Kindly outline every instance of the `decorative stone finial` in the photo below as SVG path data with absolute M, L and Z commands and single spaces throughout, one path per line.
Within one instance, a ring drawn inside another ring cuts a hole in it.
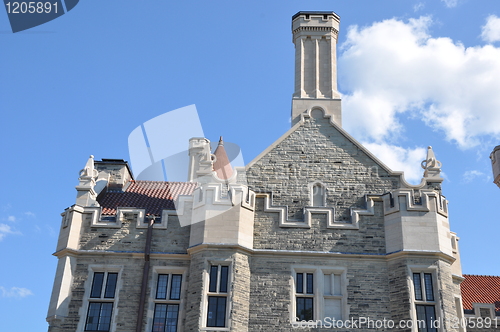
M 92 178 L 96 178 L 98 176 L 98 172 L 94 167 L 94 156 L 92 155 L 91 154 L 84 168 L 79 172 L 80 178 L 80 179 L 84 178 L 88 178 L 88 177 Z
M 79 184 L 80 185 L 76 186 L 77 194 L 76 204 L 82 206 L 98 206 L 96 199 L 97 194 L 94 188 L 96 184 L 96 179 L 100 173 L 94 168 L 94 156 L 91 154 L 85 166 L 79 173 Z
M 440 177 L 441 167 L 442 167 L 442 163 L 436 159 L 434 152 L 431 146 L 428 146 L 427 157 L 426 159 L 422 161 L 421 166 L 425 171 L 424 172 L 424 178 L 436 178 Z
M 223 138 L 221 135 L 218 143 L 219 146 L 223 146 L 224 145 Z

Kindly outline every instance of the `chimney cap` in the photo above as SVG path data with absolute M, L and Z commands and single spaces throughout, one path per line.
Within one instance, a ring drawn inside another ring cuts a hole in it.
M 292 20 L 294 20 L 298 17 L 302 15 L 332 15 L 338 19 L 340 19 L 340 16 L 334 12 L 332 11 L 299 11 L 299 12 L 292 16 Z

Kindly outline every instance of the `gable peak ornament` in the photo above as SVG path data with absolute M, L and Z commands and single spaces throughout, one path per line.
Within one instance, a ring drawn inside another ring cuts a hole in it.
M 426 159 L 421 162 L 421 166 L 424 170 L 424 178 L 436 178 L 440 177 L 441 167 L 442 167 L 442 163 L 436 159 L 434 152 L 431 146 L 428 146 L 427 155 Z

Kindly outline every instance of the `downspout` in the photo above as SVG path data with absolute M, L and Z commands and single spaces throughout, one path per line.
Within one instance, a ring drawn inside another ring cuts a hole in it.
M 144 310 L 146 295 L 147 286 L 150 266 L 150 256 L 152 235 L 153 227 L 155 218 L 153 214 L 148 216 L 148 224 L 146 242 L 144 254 L 144 258 L 145 260 L 143 270 L 141 289 L 138 312 L 137 317 L 136 332 L 141 332 L 144 319 Z

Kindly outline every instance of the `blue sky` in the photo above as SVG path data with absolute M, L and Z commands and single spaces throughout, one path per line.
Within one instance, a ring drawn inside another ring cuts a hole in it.
M 496 264 L 499 190 L 492 182 L 489 154 L 500 139 L 500 8 L 495 0 L 399 1 L 179 1 L 83 0 L 69 13 L 36 28 L 12 34 L 5 11 L 0 10 L 0 110 L 2 117 L 0 135 L 2 190 L 0 195 L 0 316 L 2 330 L 42 331 L 48 328 L 45 320 L 56 264 L 53 256 L 63 209 L 75 203 L 78 173 L 89 157 L 129 159 L 127 141 L 130 132 L 144 122 L 165 112 L 192 104 L 196 105 L 206 137 L 215 141 L 220 136 L 240 145 L 247 163 L 288 130 L 293 84 L 294 49 L 291 39 L 291 16 L 301 10 L 333 10 L 342 17 L 339 41 L 339 89 L 343 96 L 344 127 L 395 170 L 403 170 L 414 184 L 422 173 L 419 168 L 426 146 L 432 145 L 444 171 L 443 193 L 449 199 L 451 229 L 459 234 L 463 272 L 471 274 L 500 275 L 500 266 Z

